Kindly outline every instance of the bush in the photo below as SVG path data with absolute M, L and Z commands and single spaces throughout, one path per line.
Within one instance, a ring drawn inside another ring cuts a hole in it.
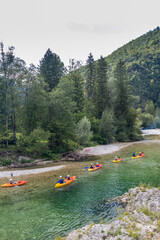
M 149 127 L 153 122 L 154 118 L 150 113 L 142 113 L 141 116 L 142 123 L 142 127 L 145 128 Z
M 47 139 L 49 136 L 48 132 L 46 132 L 43 130 L 39 128 L 40 129 L 35 129 L 29 136 L 25 135 L 20 136 L 18 140 L 17 138 L 17 150 L 25 154 L 40 155 L 41 155 L 47 151 L 48 149 L 48 143 Z
M 126 133 L 127 132 L 119 132 L 116 136 L 117 141 L 122 142 L 128 141 L 128 137 Z
M 11 165 L 11 161 L 12 163 L 11 159 L 1 158 L 0 157 L 0 162 L 2 166 L 4 166 Z
M 116 127 L 114 121 L 114 116 L 113 111 L 108 109 L 109 110 L 105 110 L 102 115 L 101 122 L 101 134 L 102 136 L 105 140 L 104 144 L 105 143 L 109 143 L 114 142 L 115 138 Z
M 87 144 L 90 140 L 90 139 L 92 136 L 91 128 L 91 124 L 89 120 L 88 120 L 86 116 L 80 120 L 77 125 L 76 132 L 78 142 L 83 145 L 83 144 Z
M 21 164 L 25 163 L 29 163 L 33 161 L 32 159 L 21 158 L 20 163 L 23 163 Z

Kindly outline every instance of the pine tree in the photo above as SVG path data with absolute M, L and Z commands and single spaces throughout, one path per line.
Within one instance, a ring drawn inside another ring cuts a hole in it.
M 67 77 L 73 81 L 74 87 L 74 97 L 73 99 L 76 104 L 75 112 L 77 113 L 82 111 L 84 107 L 84 80 L 81 74 L 80 67 L 82 66 L 80 61 L 77 61 L 73 59 L 70 60 L 69 73 Z
M 115 117 L 118 118 L 121 116 L 121 117 L 125 118 L 126 114 L 128 113 L 129 105 L 129 99 L 128 82 L 128 78 L 126 69 L 123 62 L 120 60 L 117 65 L 114 73 L 116 89 L 117 93 L 116 101 L 115 102 L 114 109 Z
M 114 74 L 115 80 L 116 91 L 117 91 L 115 104 L 114 105 L 114 113 L 116 121 L 117 129 L 117 133 L 116 131 L 117 136 L 117 140 L 122 141 L 126 140 L 128 138 L 127 129 L 127 116 L 129 112 L 129 99 L 128 82 L 128 78 L 126 70 L 123 62 L 120 60 L 117 64 Z
M 102 57 L 98 60 L 97 65 L 96 83 L 96 103 L 97 115 L 100 119 L 102 115 L 102 114 L 106 107 L 110 107 L 110 100 L 108 84 L 107 79 L 107 64 L 104 58 L 101 56 Z
M 86 87 L 85 85 L 86 91 L 87 99 L 92 102 L 95 94 L 95 87 L 96 87 L 95 83 L 96 79 L 95 68 L 95 64 L 94 59 L 92 53 L 90 53 L 87 60 L 86 65 L 86 74 L 85 72 L 86 78 Z
M 49 91 L 53 91 L 51 90 L 56 87 L 60 79 L 64 74 L 65 70 L 63 62 L 61 62 L 60 58 L 57 54 L 53 53 L 52 52 L 50 49 L 48 49 L 45 54 L 41 61 L 40 60 L 40 65 L 39 70 L 40 68 L 40 73 L 44 78 L 45 81 L 48 85 Z
M 5 127 L 6 137 L 5 142 L 6 150 L 8 147 L 8 139 L 9 121 L 9 87 L 10 82 L 9 75 L 9 70 L 14 60 L 14 56 L 13 53 L 14 47 L 9 47 L 8 52 L 4 52 L 4 46 L 2 42 L 0 43 L 1 51 L 0 68 L 0 72 L 3 78 L 4 88 L 4 96 L 5 114 Z

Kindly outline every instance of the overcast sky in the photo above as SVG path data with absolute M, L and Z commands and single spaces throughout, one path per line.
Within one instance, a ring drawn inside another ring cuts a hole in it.
M 160 25 L 160 0 L 76 0 L 0 0 L 0 41 L 3 41 L 6 50 L 8 46 L 14 46 L 16 56 L 21 58 L 28 64 L 33 63 L 37 66 L 49 47 L 54 53 L 58 54 L 66 66 L 69 64 L 69 59 L 73 58 L 77 60 L 82 60 L 84 65 L 90 52 L 93 54 L 95 60 L 99 58 L 101 55 L 105 57 L 126 43 L 155 28 Z

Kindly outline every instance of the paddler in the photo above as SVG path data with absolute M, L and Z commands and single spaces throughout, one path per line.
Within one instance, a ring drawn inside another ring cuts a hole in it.
M 119 160 L 118 159 L 117 155 L 115 158 L 115 161 Z
M 100 164 L 96 163 L 95 167 L 99 167 L 99 165 Z
M 9 180 L 10 184 L 14 184 L 13 180 L 11 179 Z
M 61 184 L 64 183 L 64 180 L 61 175 L 60 178 L 58 182 L 59 183 Z
M 132 155 L 134 158 L 136 156 L 134 151 Z
M 67 179 L 66 177 L 67 180 L 71 180 L 70 175 L 67 175 Z
M 93 163 L 91 163 L 90 168 L 93 169 L 94 167 Z

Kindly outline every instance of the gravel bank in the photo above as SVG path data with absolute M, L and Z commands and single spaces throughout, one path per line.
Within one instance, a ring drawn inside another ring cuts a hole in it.
M 157 129 L 150 129 L 142 130 L 142 134 L 143 136 L 148 135 L 160 135 L 160 129 L 156 128 Z
M 89 155 L 104 155 L 118 151 L 123 148 L 129 146 L 133 144 L 132 142 L 130 143 L 116 143 L 104 145 L 94 146 L 96 147 L 90 147 L 86 148 L 81 151 L 80 150 L 80 154 Z
M 58 170 L 64 167 L 65 167 L 65 165 L 61 165 L 59 166 L 49 167 L 43 168 L 24 170 L 7 171 L 1 171 L 0 174 L 0 178 L 4 178 L 5 177 L 10 178 L 11 174 L 12 171 L 14 177 L 23 175 L 36 174 L 42 173 L 55 170 Z

